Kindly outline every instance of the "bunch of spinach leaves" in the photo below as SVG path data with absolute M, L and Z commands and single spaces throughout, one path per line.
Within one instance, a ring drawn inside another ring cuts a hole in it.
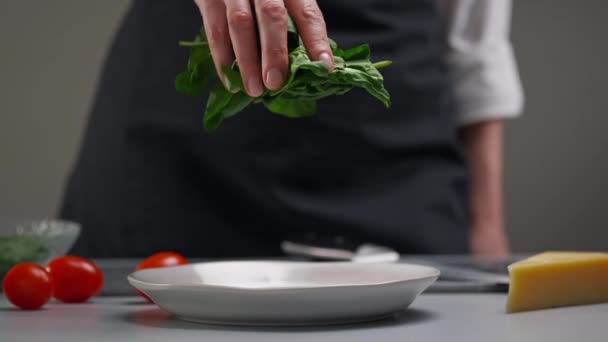
M 383 75 L 377 69 L 391 65 L 390 61 L 371 63 L 369 46 L 365 44 L 346 50 L 340 49 L 334 41 L 330 41 L 335 63 L 335 69 L 331 74 L 324 63 L 310 60 L 294 25 L 290 20 L 288 37 L 289 51 L 289 74 L 284 87 L 273 91 L 266 89 L 260 97 L 252 98 L 244 90 L 243 84 L 236 60 L 231 67 L 222 66 L 225 85 L 220 82 L 216 74 L 208 43 L 203 28 L 193 41 L 182 41 L 179 45 L 191 48 L 186 70 L 177 75 L 174 86 L 178 92 L 199 98 L 209 93 L 203 120 L 204 126 L 209 132 L 215 130 L 225 118 L 231 117 L 253 103 L 261 103 L 271 112 L 292 118 L 306 117 L 315 113 L 317 100 L 333 95 L 341 95 L 356 87 L 363 88 L 387 107 L 391 106 L 390 95 L 384 87 Z

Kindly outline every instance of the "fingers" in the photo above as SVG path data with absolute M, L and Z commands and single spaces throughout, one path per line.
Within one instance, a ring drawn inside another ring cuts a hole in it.
M 286 78 L 288 67 L 288 56 L 287 39 L 288 21 L 287 12 L 283 0 L 255 0 L 256 15 L 258 23 L 260 37 L 262 61 L 262 73 L 265 86 L 269 89 L 273 90 L 281 88 Z
M 279 89 L 284 83 L 288 73 L 288 55 L 287 38 L 288 22 L 287 11 L 291 14 L 299 30 L 302 40 L 311 59 L 324 62 L 331 72 L 334 68 L 334 62 L 327 35 L 325 22 L 316 1 L 314 0 L 196 0 L 202 15 L 209 44 L 218 75 L 223 80 L 222 65 L 231 66 L 236 55 L 246 92 L 253 97 L 259 97 L 263 92 L 265 87 L 272 90 Z M 252 1 L 255 6 L 255 16 L 251 5 Z M 258 47 L 258 28 L 260 39 Z M 258 49 L 261 48 L 261 59 Z
M 202 14 L 206 34 L 217 72 L 224 83 L 221 65 L 231 67 L 236 56 L 246 92 L 253 97 L 259 97 L 263 92 L 263 86 L 261 69 L 254 18 L 249 0 L 195 0 Z
M 203 18 L 204 27 L 207 38 L 218 76 L 224 83 L 221 65 L 231 66 L 234 60 L 234 56 L 231 43 L 226 16 L 226 8 L 223 0 L 197 0 L 196 2 Z
M 253 97 L 259 97 L 264 91 L 261 75 L 261 65 L 258 50 L 258 43 L 254 17 L 250 3 L 250 0 L 231 0 L 225 2 L 226 8 L 226 15 L 228 23 L 229 31 L 236 57 L 246 90 L 249 95 Z
M 316 0 L 285 0 L 285 4 L 297 27 L 305 47 L 309 55 L 312 60 L 324 62 L 331 73 L 334 68 L 334 62 L 328 39 L 325 21 Z

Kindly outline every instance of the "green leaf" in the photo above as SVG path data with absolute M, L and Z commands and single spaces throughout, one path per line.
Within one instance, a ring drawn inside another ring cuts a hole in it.
M 214 65 L 208 45 L 191 45 L 194 44 L 204 43 L 198 35 L 194 42 L 182 42 L 184 43 L 188 43 L 190 47 L 187 69 L 176 76 L 174 83 L 176 90 L 181 93 L 191 96 L 198 97 L 202 97 L 207 89 L 210 80 L 214 74 Z
M 205 128 L 211 132 L 215 130 L 220 125 L 224 118 L 223 112 L 229 103 L 232 98 L 233 94 L 228 91 L 222 84 L 218 82 L 211 91 L 207 103 L 207 105 L 203 120 Z
M 222 71 L 224 76 L 224 80 L 226 88 L 231 92 L 237 92 L 245 89 L 244 88 L 240 72 L 222 64 Z
M 270 99 L 264 102 L 265 107 L 272 112 L 278 114 L 288 117 L 293 118 L 300 118 L 309 116 L 313 115 L 316 111 L 316 101 L 311 99 L 302 99 L 294 98 L 290 99 L 282 96 L 278 96 Z
M 326 97 L 345 94 L 355 87 L 363 88 L 371 95 L 379 100 L 386 106 L 390 106 L 390 95 L 384 87 L 384 78 L 378 69 L 390 66 L 390 61 L 384 61 L 373 64 L 370 60 L 370 48 L 366 43 L 343 51 L 334 40 L 329 39 L 335 62 L 335 70 L 331 74 L 323 62 L 311 61 L 298 33 L 296 25 L 290 18 L 288 27 L 289 73 L 284 86 L 280 89 L 271 91 L 266 89 L 261 97 L 254 98 L 247 96 L 236 60 L 231 67 L 223 66 L 222 71 L 225 87 L 219 80 L 216 74 L 212 56 L 204 33 L 202 29 L 192 42 L 179 42 L 181 46 L 189 47 L 190 51 L 186 70 L 177 75 L 174 83 L 177 91 L 192 96 L 201 97 L 210 88 L 203 120 L 204 126 L 208 131 L 213 131 L 227 118 L 235 115 L 253 103 L 262 103 L 271 112 L 291 118 L 305 117 L 316 113 L 316 102 Z
M 332 82 L 340 84 L 350 84 L 365 89 L 370 94 L 382 102 L 387 108 L 391 106 L 390 96 L 383 85 L 383 79 L 365 72 L 361 70 L 349 67 L 342 70 L 337 70 L 333 73 L 331 75 Z M 376 69 L 370 65 L 371 68 Z
M 334 55 L 342 58 L 346 61 L 355 60 L 369 60 L 370 56 L 370 49 L 368 44 L 364 44 L 347 50 L 343 50 L 335 47 L 332 51 Z
M 243 92 L 240 92 L 233 95 L 229 102 L 225 107 L 222 113 L 223 118 L 228 118 L 238 113 L 244 109 L 250 104 L 252 103 L 254 99 Z
M 334 56 L 334 65 L 335 69 L 341 69 L 345 67 L 345 61 L 342 57 L 336 56 Z
M 337 49 L 338 47 L 338 45 L 333 39 L 329 38 L 329 44 L 331 49 L 334 50 L 332 49 Z
M 174 85 L 177 91 L 183 94 L 190 96 L 197 97 L 202 97 L 204 88 L 198 83 L 192 83 L 190 78 L 191 74 L 187 71 L 184 71 L 177 75 L 175 80 Z
M 217 83 L 215 87 L 211 92 L 207 103 L 207 107 L 204 116 L 204 125 L 207 130 L 211 132 L 217 128 L 225 118 L 228 118 L 238 113 L 248 106 L 254 99 L 243 92 L 233 93 L 229 92 L 221 83 Z
M 196 66 L 202 64 L 209 64 L 214 65 L 212 60 L 210 51 L 208 46 L 195 46 L 190 48 L 190 52 L 189 57 L 187 68 L 188 70 L 193 71 Z
M 320 61 L 316 61 L 314 62 L 309 62 L 305 64 L 300 65 L 298 69 L 301 70 L 308 70 L 312 72 L 315 76 L 326 79 L 329 77 L 329 72 L 326 65 L 322 62 Z
M 300 46 L 290 53 L 289 57 L 290 59 L 290 68 L 287 80 L 284 86 L 281 89 L 270 92 L 273 97 L 285 91 L 294 85 L 294 81 L 299 73 L 298 78 L 302 78 L 302 70 L 308 70 L 317 76 L 326 80 L 329 75 L 327 68 L 322 62 L 312 62 L 308 56 L 303 46 Z

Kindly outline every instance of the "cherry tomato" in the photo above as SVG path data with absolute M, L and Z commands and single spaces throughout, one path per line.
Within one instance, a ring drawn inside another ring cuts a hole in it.
M 54 297 L 62 302 L 71 303 L 77 303 L 84 302 L 95 295 L 101 290 L 103 283 L 103 274 L 95 264 L 88 260 L 77 256 L 63 256 L 52 260 L 49 264 L 47 268 L 52 277 L 55 286 L 54 293 Z
M 16 306 L 25 310 L 33 310 L 38 309 L 49 301 L 53 293 L 53 282 L 49 273 L 42 267 L 33 263 L 21 263 L 12 267 L 5 276 L 2 285 L 3 292 L 9 301 Z
M 149 257 L 142 262 L 137 266 L 136 271 L 153 268 L 167 267 L 174 266 L 183 265 L 188 263 L 185 257 L 177 253 L 173 252 L 160 252 Z M 149 297 L 144 293 L 138 290 L 137 289 L 137 293 L 146 299 L 148 302 L 153 303 L 150 297 Z
M 137 266 L 136 270 L 141 270 L 145 269 L 175 266 L 187 264 L 187 260 L 181 255 L 177 253 L 173 252 L 160 252 L 149 257 L 142 262 Z

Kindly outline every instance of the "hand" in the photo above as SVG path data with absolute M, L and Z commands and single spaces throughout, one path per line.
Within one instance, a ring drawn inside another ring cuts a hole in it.
M 222 78 L 221 65 L 231 66 L 236 56 L 246 92 L 253 97 L 261 96 L 265 88 L 273 90 L 279 89 L 285 82 L 288 71 L 288 55 L 287 38 L 289 13 L 297 26 L 305 47 L 311 59 L 317 61 L 323 61 L 332 72 L 334 65 L 324 20 L 316 0 L 195 0 L 201 12 L 207 37 L 218 75 Z
M 471 252 L 474 256 L 493 257 L 507 257 L 510 253 L 509 243 L 504 229 L 501 224 L 487 224 L 483 226 L 474 224 L 470 231 L 470 248 Z

